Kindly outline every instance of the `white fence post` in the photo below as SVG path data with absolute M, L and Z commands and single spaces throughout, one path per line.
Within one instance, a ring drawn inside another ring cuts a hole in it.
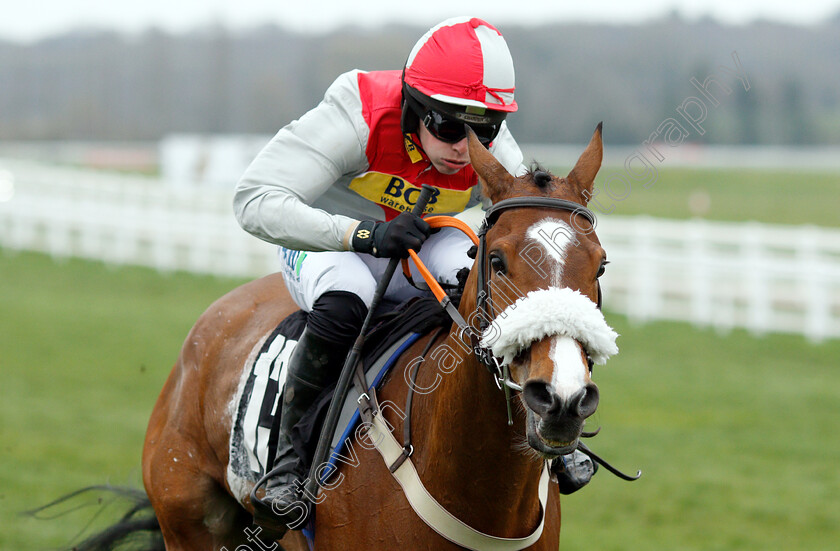
M 754 222 L 745 223 L 742 236 L 743 266 L 741 272 L 746 287 L 744 293 L 747 300 L 747 316 L 746 327 L 752 333 L 758 335 L 765 334 L 771 323 L 770 301 L 767 287 L 769 270 L 765 258 L 763 229 L 761 225 Z
M 653 230 L 651 221 L 646 217 L 638 217 L 633 226 L 633 241 L 631 247 L 635 261 L 632 275 L 634 292 L 630 297 L 629 304 L 630 310 L 628 314 L 631 320 L 638 322 L 644 322 L 655 318 L 658 311 L 658 298 L 656 291 L 657 277 L 654 260 L 655 250 L 653 240 Z
M 688 261 L 686 267 L 689 277 L 691 320 L 695 326 L 706 326 L 712 321 L 712 297 L 710 292 L 711 276 L 709 250 L 707 246 L 706 223 L 700 219 L 693 219 L 687 222 L 686 235 L 686 244 Z
M 828 267 L 821 257 L 820 244 L 820 234 L 814 226 L 802 226 L 797 233 L 799 239 L 798 258 L 800 262 L 799 268 L 802 278 L 800 283 L 805 300 L 806 321 L 804 325 L 804 331 L 807 338 L 813 342 L 820 342 L 827 336 L 831 324 L 830 313 L 830 296 Z

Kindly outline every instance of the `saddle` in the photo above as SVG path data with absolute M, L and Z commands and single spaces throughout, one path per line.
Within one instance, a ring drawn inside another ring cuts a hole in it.
M 230 444 L 230 459 L 228 469 L 228 481 L 241 503 L 247 496 L 246 483 L 255 483 L 273 464 L 279 436 L 280 398 L 285 380 L 285 367 L 306 324 L 308 314 L 300 309 L 282 321 L 265 340 L 254 360 L 245 366 L 235 405 Z M 416 297 L 395 306 L 393 303 L 379 310 L 366 336 L 361 361 L 369 382 L 378 389 L 398 356 L 422 335 L 437 327 L 448 327 L 452 321 L 434 298 Z M 292 431 L 291 440 L 301 460 L 300 468 L 304 473 L 309 470 L 324 420 L 335 390 L 334 384 L 325 389 Z M 359 421 L 357 405 L 351 394 L 342 409 L 342 414 L 332 439 L 331 462 L 342 452 L 346 434 L 351 434 Z M 336 366 L 336 378 L 342 366 Z

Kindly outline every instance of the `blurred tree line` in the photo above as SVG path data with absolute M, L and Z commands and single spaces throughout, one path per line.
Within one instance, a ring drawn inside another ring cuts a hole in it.
M 640 144 L 689 98 L 702 96 L 689 79 L 701 82 L 714 73 L 732 92 L 726 95 L 718 87 L 719 106 L 708 105 L 703 134 L 693 131 L 687 140 L 712 143 L 809 144 L 840 143 L 840 17 L 809 27 L 759 21 L 743 26 L 724 25 L 712 20 L 687 21 L 674 14 L 639 25 L 583 24 L 547 25 L 537 27 L 501 26 L 516 63 L 519 112 L 508 121 L 521 143 L 587 141 L 597 121 L 605 121 L 605 136 L 613 143 Z M 106 31 L 78 31 L 28 44 L 0 42 L 0 140 L 79 139 L 153 140 L 174 132 L 205 133 L 272 133 L 318 103 L 328 85 L 340 73 L 350 69 L 400 69 L 412 45 L 426 29 L 394 25 L 379 29 L 347 28 L 323 35 L 296 34 L 273 26 L 233 32 L 219 26 L 176 35 L 152 29 L 138 35 L 126 36 Z M 735 68 L 731 52 L 736 51 L 751 88 L 747 91 L 737 78 L 719 67 Z

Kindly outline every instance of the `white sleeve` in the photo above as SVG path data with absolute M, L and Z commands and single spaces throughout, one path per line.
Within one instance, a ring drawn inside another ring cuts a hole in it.
M 506 121 L 503 121 L 499 134 L 493 141 L 490 151 L 503 166 L 514 176 L 520 176 L 526 173 L 528 169 L 523 162 L 524 157 L 521 150 L 508 128 Z
M 458 219 L 464 222 L 469 226 L 470 226 L 474 233 L 478 233 L 485 215 L 485 211 L 481 202 L 471 207 L 454 216 L 454 218 Z
M 340 76 L 328 89 L 322 102 L 315 108 L 280 130 L 248 167 L 237 185 L 233 203 L 236 219 L 246 231 L 266 241 L 294 249 L 316 251 L 349 249 L 346 237 L 358 222 L 346 216 L 332 214 L 309 206 L 332 186 L 342 175 L 362 172 L 367 168 L 366 147 L 369 130 L 363 118 L 356 70 Z

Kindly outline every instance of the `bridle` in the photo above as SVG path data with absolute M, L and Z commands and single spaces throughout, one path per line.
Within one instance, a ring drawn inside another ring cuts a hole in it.
M 582 215 L 594 229 L 597 221 L 593 212 L 581 204 L 568 200 L 544 197 L 516 197 L 497 202 L 488 209 L 481 227 L 477 235 L 479 240 L 477 255 L 477 306 L 480 316 L 481 330 L 486 329 L 490 313 L 487 303 L 492 303 L 491 292 L 487 275 L 487 263 L 486 236 L 489 230 L 494 226 L 502 212 L 512 209 L 525 208 L 550 208 L 572 212 L 573 216 Z M 599 284 L 598 289 L 598 308 L 601 308 L 601 293 Z
M 478 245 L 476 251 L 477 277 L 476 303 L 479 316 L 480 333 L 476 333 L 446 296 L 440 300 L 441 304 L 459 327 L 459 337 L 463 343 L 465 335 L 469 335 L 473 352 L 478 361 L 485 366 L 492 375 L 498 388 L 504 390 L 507 404 L 508 424 L 512 426 L 511 391 L 521 391 L 522 387 L 510 379 L 509 366 L 496 357 L 490 349 L 480 344 L 480 336 L 494 317 L 490 305 L 492 305 L 491 289 L 488 276 L 488 265 L 486 236 L 503 212 L 513 209 L 526 208 L 548 208 L 572 212 L 572 226 L 580 232 L 580 226 L 574 223 L 574 216 L 581 216 L 588 221 L 593 231 L 597 222 L 595 215 L 590 209 L 576 202 L 564 199 L 544 197 L 516 197 L 499 201 L 488 209 L 477 236 Z M 579 442 L 578 449 L 616 476 L 628 481 L 637 480 L 641 475 L 641 470 L 634 476 L 626 475 L 590 450 L 583 442 Z M 410 405 L 411 387 L 410 387 L 406 422 L 404 424 L 404 436 L 410 447 Z M 602 293 L 600 282 L 597 282 L 597 291 L 596 304 L 598 310 L 602 309 Z M 591 375 L 593 367 L 593 360 L 587 352 L 588 367 Z M 436 334 L 429 342 L 427 349 L 440 335 Z M 420 365 L 415 368 L 412 378 L 413 383 Z M 591 433 L 584 433 L 583 436 L 594 436 L 598 431 Z M 415 262 L 419 262 L 419 258 L 414 255 Z
M 492 205 L 487 211 L 481 227 L 477 235 L 478 241 L 476 261 L 477 265 L 477 286 L 476 303 L 479 320 L 479 334 L 484 332 L 495 317 L 490 307 L 493 303 L 491 294 L 492 290 L 489 284 L 487 247 L 486 238 L 488 232 L 496 223 L 503 212 L 513 209 L 528 208 L 548 208 L 571 212 L 573 218 L 580 215 L 587 220 L 594 230 L 596 223 L 596 217 L 590 209 L 576 202 L 564 199 L 545 197 L 516 197 L 502 200 Z M 508 425 L 512 424 L 511 398 L 510 391 L 522 391 L 521 387 L 510 379 L 509 366 L 504 364 L 487 348 L 479 345 L 475 332 L 470 331 L 471 341 L 476 358 L 488 369 L 493 376 L 497 386 L 505 391 L 508 410 Z M 597 308 L 601 309 L 602 293 L 598 282 L 597 293 Z M 467 330 L 466 321 L 462 326 L 458 319 L 464 322 L 459 313 L 458 318 L 453 318 L 461 327 L 462 332 Z M 592 371 L 593 361 L 587 356 L 589 371 Z M 573 222 L 572 226 L 578 229 L 578 225 Z M 453 307 L 448 310 L 452 316 Z
M 556 198 L 526 196 L 504 199 L 494 204 L 487 210 L 480 229 L 473 239 L 478 245 L 474 247 L 477 269 L 476 303 L 479 322 L 479 332 L 475 330 L 464 318 L 450 298 L 431 277 L 429 273 L 421 268 L 427 284 L 458 328 L 458 339 L 465 344 L 468 338 L 473 354 L 480 363 L 485 366 L 493 377 L 497 388 L 504 391 L 507 406 L 508 426 L 513 424 L 511 391 L 520 392 L 523 388 L 511 379 L 509 367 L 488 348 L 481 344 L 481 335 L 493 319 L 491 289 L 489 282 L 486 236 L 503 212 L 513 209 L 528 208 L 548 208 L 571 212 L 573 216 L 583 216 L 594 229 L 597 220 L 593 212 L 581 204 L 568 200 Z M 414 385 L 421 363 L 417 363 L 412 373 L 407 398 L 403 453 L 399 461 L 391 466 L 392 470 L 398 468 L 404 460 L 414 452 L 411 443 L 411 409 Z M 443 327 L 429 341 L 426 348 L 420 357 L 425 358 L 427 352 L 443 331 Z M 406 262 L 403 267 L 406 277 L 413 286 L 417 287 L 408 271 Z M 412 250 L 411 257 L 419 268 L 423 263 Z M 472 230 L 464 225 L 456 226 L 472 237 Z M 597 306 L 601 308 L 601 291 L 598 283 Z M 590 374 L 593 366 L 592 359 L 587 355 Z M 435 228 L 434 218 L 429 219 Z

